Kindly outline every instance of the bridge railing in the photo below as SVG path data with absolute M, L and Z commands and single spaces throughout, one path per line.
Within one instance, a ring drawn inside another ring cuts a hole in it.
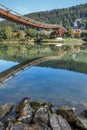
M 16 12 L 17 11 L 12 10 L 1 4 L 0 3 L 0 8 L 4 10 L 9 13 L 13 14 L 14 15 L 20 16 L 22 15 Z

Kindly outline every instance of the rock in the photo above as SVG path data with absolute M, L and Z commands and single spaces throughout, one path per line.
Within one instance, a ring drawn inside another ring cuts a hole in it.
M 1 123 L 0 121 L 0 127 L 4 126 L 3 125 L 2 121 Z
M 17 119 L 17 120 L 22 122 L 25 123 L 30 123 L 32 120 L 34 110 L 31 108 L 30 103 L 30 98 L 26 97 L 17 105 L 16 109 Z
M 3 125 L 1 128 L 0 126 L 0 130 L 5 130 Z
M 48 124 L 48 120 L 49 108 L 46 104 L 44 107 L 40 107 L 37 111 L 34 117 L 34 122 L 41 125 L 42 124 Z
M 75 126 L 82 130 L 87 130 L 87 120 L 85 119 L 81 119 L 83 118 L 78 117 L 75 123 Z
M 10 129 L 8 129 L 8 128 L 7 126 L 6 130 L 51 130 L 50 128 L 46 126 L 42 126 L 36 125 L 34 124 L 30 126 L 29 124 L 16 124 L 12 127 L 10 127 Z
M 2 118 L 6 115 L 10 113 L 13 107 L 13 103 L 9 103 L 5 104 L 1 106 L 0 107 L 0 118 Z
M 57 114 L 60 115 L 67 120 L 67 121 L 72 123 L 76 121 L 77 120 L 77 116 L 75 110 L 76 109 L 68 106 L 61 106 L 63 107 L 59 107 L 57 111 Z
M 74 128 L 76 127 L 72 124 L 70 124 L 71 130 L 79 130 Z
M 4 126 L 2 122 L 0 122 L 0 130 L 4 130 Z
M 9 117 L 5 120 L 4 125 L 5 129 L 7 130 L 11 129 L 12 130 L 13 129 L 13 125 L 16 121 L 17 120 L 13 117 Z M 9 129 L 6 129 L 7 128 Z
M 8 126 L 4 129 L 7 130 L 13 130 L 13 126 L 14 127 L 12 122 L 8 122 Z
M 48 105 L 50 109 L 52 106 L 52 104 L 50 103 L 45 102 L 41 101 L 32 101 L 31 103 L 30 101 L 30 106 L 34 109 L 35 113 L 40 107 L 45 107 L 43 106 Z
M 58 116 L 58 115 L 54 113 L 55 114 L 50 115 L 50 125 L 52 129 L 53 130 L 71 130 L 71 128 L 67 121 L 63 118 L 61 117 L 63 116 Z
M 32 127 L 31 127 L 27 124 L 28 125 L 22 124 L 17 124 L 14 126 L 14 130 L 33 130 Z
M 81 115 L 82 115 L 87 118 L 87 109 L 82 112 L 81 111 Z

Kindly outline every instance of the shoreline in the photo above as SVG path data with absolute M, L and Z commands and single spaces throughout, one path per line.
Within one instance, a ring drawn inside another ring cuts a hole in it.
M 25 128 L 27 128 L 26 130 L 34 130 L 34 128 L 37 128 L 37 130 L 57 130 L 60 128 L 60 130 L 80 130 L 87 129 L 87 126 L 84 124 L 87 123 L 86 114 L 86 109 L 84 109 L 81 113 L 82 117 L 78 116 L 76 112 L 76 108 L 72 106 L 67 105 L 57 106 L 56 110 L 51 102 L 44 102 L 41 100 L 31 101 L 29 97 L 24 97 L 19 103 L 18 102 L 14 108 L 14 104 L 11 102 L 1 105 L 0 106 L 0 130 L 5 130 L 3 129 L 10 130 L 17 130 L 19 128 L 21 130 L 25 130 Z M 55 128 L 55 126 L 57 126 L 56 129 Z M 61 119 L 61 123 L 60 121 Z

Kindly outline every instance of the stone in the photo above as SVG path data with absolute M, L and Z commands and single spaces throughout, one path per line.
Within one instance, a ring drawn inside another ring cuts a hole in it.
M 51 114 L 50 117 L 50 125 L 52 129 L 53 130 L 71 130 L 71 128 L 68 122 L 63 118 L 61 117 L 63 116 L 58 116 L 58 115 L 54 113 L 55 114 Z
M 68 106 L 62 106 L 58 108 L 57 113 L 57 114 L 62 116 L 64 118 L 69 122 L 72 123 L 76 121 L 77 119 L 77 115 L 75 110 L 76 109 Z
M 1 123 L 0 121 L 0 127 L 4 126 L 3 125 L 2 121 Z
M 17 120 L 13 117 L 10 117 L 6 118 L 6 119 L 4 123 L 5 130 L 7 127 L 8 129 L 9 130 L 11 128 L 12 130 L 13 126 L 13 125 L 16 121 Z
M 87 120 L 85 119 L 81 119 L 83 118 L 78 117 L 75 123 L 75 126 L 82 130 L 87 130 Z
M 17 120 L 22 122 L 25 123 L 31 123 L 33 116 L 34 110 L 31 108 L 30 103 L 30 98 L 26 97 L 17 105 L 16 109 L 17 119 Z
M 48 124 L 48 119 L 49 109 L 48 105 L 43 106 L 45 107 L 40 107 L 36 112 L 35 116 L 34 117 L 34 122 L 41 125 L 42 124 Z
M 48 105 L 50 109 L 52 106 L 52 104 L 48 102 L 38 101 L 32 101 L 31 103 L 30 101 L 30 106 L 34 109 L 35 113 L 40 107 L 45 107 L 43 106 Z
M 8 127 L 5 129 L 7 130 L 51 130 L 49 127 L 45 126 L 40 126 L 35 124 L 31 125 L 27 124 L 14 124 L 14 126 L 12 127 L 10 127 L 10 129 L 8 129 Z
M 4 130 L 4 126 L 2 122 L 0 122 L 0 130 Z
M 0 118 L 2 118 L 6 115 L 10 113 L 13 107 L 13 103 L 7 103 L 5 104 L 0 106 Z
M 8 126 L 4 129 L 9 130 L 13 130 L 13 126 L 14 127 L 12 122 L 8 122 Z
M 0 126 L 0 130 L 5 130 L 3 125 L 1 128 Z
M 28 125 L 22 124 L 18 124 L 20 125 L 15 125 L 14 128 L 14 130 L 33 130 L 32 127 L 31 127 Z
M 82 115 L 87 118 L 87 109 L 83 111 L 82 110 L 81 115 Z

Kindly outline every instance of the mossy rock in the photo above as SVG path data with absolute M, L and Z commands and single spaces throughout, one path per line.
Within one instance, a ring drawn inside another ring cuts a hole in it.
M 81 115 L 82 115 L 87 118 L 87 109 L 83 111 L 82 110 Z
M 48 105 L 49 109 L 53 106 L 51 105 L 53 104 L 41 101 L 32 101 L 31 103 L 30 101 L 30 106 L 36 111 L 41 107 L 45 107 L 43 106 Z
M 26 97 L 24 98 L 23 99 L 16 107 L 16 110 L 15 111 L 17 115 L 20 115 L 20 112 L 21 114 L 23 107 L 24 109 L 25 103 L 24 104 L 25 100 L 27 100 L 29 105 L 30 103 L 30 98 Z
M 0 118 L 2 118 L 6 115 L 10 113 L 14 105 L 12 104 L 14 103 L 8 103 L 6 104 L 5 104 L 1 106 L 0 107 Z
M 57 114 L 60 115 L 67 120 L 67 121 L 72 123 L 76 121 L 77 119 L 77 115 L 75 111 L 75 108 L 67 106 L 60 106 L 57 111 Z

